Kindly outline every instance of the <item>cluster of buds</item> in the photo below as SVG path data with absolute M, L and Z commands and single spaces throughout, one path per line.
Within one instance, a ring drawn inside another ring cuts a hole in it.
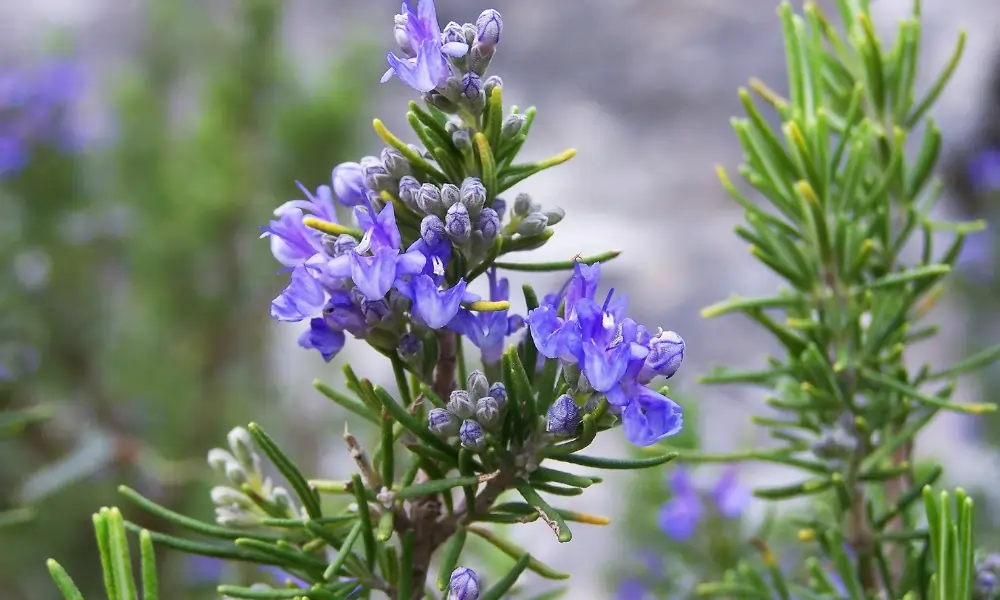
M 538 235 L 547 227 L 558 223 L 565 217 L 565 211 L 561 208 L 557 207 L 551 210 L 546 210 L 526 193 L 521 193 L 516 196 L 512 209 L 511 219 L 507 227 L 510 231 L 526 236 Z
M 483 452 L 487 447 L 487 432 L 497 430 L 502 422 L 502 415 L 507 403 L 507 392 L 503 383 L 497 382 L 491 385 L 483 372 L 476 370 L 469 374 L 466 389 L 453 390 L 445 408 L 435 408 L 428 412 L 428 427 L 436 435 L 444 439 L 452 438 L 458 436 L 459 442 L 463 447 L 476 452 Z
M 503 208 L 501 199 L 495 200 L 492 207 L 487 206 L 487 192 L 481 180 L 476 177 L 466 177 L 459 186 L 448 183 L 438 186 L 431 183 L 420 183 L 414 176 L 404 176 L 399 183 L 399 199 L 418 215 L 423 215 L 420 225 L 420 237 L 428 248 L 436 249 L 445 242 L 460 249 L 473 260 L 480 260 L 499 235 Z
M 209 451 L 207 458 L 209 465 L 228 480 L 229 484 L 212 487 L 211 497 L 216 509 L 216 523 L 231 527 L 253 527 L 261 525 L 263 518 L 278 515 L 295 518 L 298 510 L 289 492 L 283 487 L 275 486 L 269 478 L 264 476 L 261 469 L 262 462 L 250 434 L 245 428 L 235 427 L 227 436 L 229 449 L 215 448 Z

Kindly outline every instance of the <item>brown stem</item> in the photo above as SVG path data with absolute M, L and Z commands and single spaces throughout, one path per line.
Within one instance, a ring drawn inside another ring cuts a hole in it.
M 886 482 L 885 487 L 886 501 L 888 506 L 895 506 L 903 496 L 913 485 L 912 467 L 908 467 L 906 471 L 899 476 Z M 891 459 L 893 467 L 897 467 L 901 465 L 912 465 L 913 440 L 903 444 L 893 452 Z M 891 551 L 890 562 L 891 573 L 897 580 L 902 576 L 905 560 L 905 552 L 903 547 L 896 547 Z M 901 513 L 889 521 L 885 527 L 885 532 L 901 532 L 905 527 L 903 515 Z M 891 582 L 885 582 L 887 586 Z
M 848 474 L 847 482 L 852 494 L 852 501 L 849 512 L 847 539 L 855 554 L 857 560 L 860 583 L 867 594 L 877 593 L 878 589 L 877 573 L 875 566 L 875 539 L 866 509 L 866 495 L 863 485 L 858 480 L 858 471 L 862 458 L 866 456 L 870 449 L 870 440 L 865 437 L 859 436 L 857 448 Z
M 437 335 L 439 353 L 435 371 L 433 388 L 438 397 L 447 401 L 451 393 L 455 388 L 455 376 L 457 368 L 458 350 L 457 337 L 455 333 L 443 330 L 438 330 Z

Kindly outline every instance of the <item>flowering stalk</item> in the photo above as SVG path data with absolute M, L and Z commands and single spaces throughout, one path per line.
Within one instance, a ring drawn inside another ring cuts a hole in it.
M 803 15 L 796 15 L 787 1 L 779 9 L 788 59 L 790 97 L 786 98 L 754 80 L 751 92 L 775 110 L 783 123 L 778 131 L 768 125 L 749 91 L 739 92 L 747 117 L 732 122 L 746 156 L 739 173 L 776 210 L 766 211 L 747 200 L 720 167 L 719 176 L 730 195 L 745 208 L 746 223 L 735 230 L 756 258 L 787 281 L 788 289 L 768 298 L 733 298 L 703 310 L 708 317 L 739 311 L 761 325 L 781 343 L 788 356 L 768 359 L 767 368 L 750 373 L 719 369 L 703 381 L 762 385 L 776 393 L 767 403 L 784 417 L 758 420 L 782 446 L 774 450 L 722 456 L 690 455 L 691 461 L 761 460 L 803 470 L 801 483 L 754 492 L 759 499 L 780 500 L 803 496 L 821 497 L 829 509 L 803 520 L 800 540 L 814 541 L 833 562 L 851 599 L 921 597 L 934 586 L 940 598 L 969 598 L 971 565 L 971 501 L 958 493 L 958 511 L 953 519 L 949 503 L 935 503 L 928 490 L 942 472 L 938 467 L 919 480 L 913 466 L 913 439 L 941 409 L 976 414 L 996 410 L 993 404 L 957 404 L 950 400 L 957 376 L 998 358 L 1000 348 L 992 348 L 950 367 L 924 365 L 914 373 L 905 361 L 909 345 L 934 335 L 934 328 L 919 325 L 941 294 L 940 281 L 951 271 L 968 233 L 982 227 L 981 223 L 950 224 L 935 222 L 928 215 L 941 190 L 931 176 L 940 150 L 940 131 L 926 114 L 952 73 L 963 46 L 963 36 L 947 68 L 919 102 L 913 88 L 920 37 L 919 6 L 902 23 L 893 48 L 884 48 L 874 32 L 867 1 L 837 3 L 847 31 L 839 34 L 816 4 L 807 1 Z M 705 595 L 730 593 L 740 585 L 771 590 L 762 578 L 751 581 L 744 566 L 729 583 L 701 586 Z M 762 550 L 779 597 L 791 595 L 767 547 Z M 957 238 L 939 257 L 931 246 L 932 231 L 953 230 Z M 903 146 L 917 125 L 926 125 L 917 156 L 909 158 Z M 919 260 L 911 265 L 901 251 L 916 235 L 924 245 Z M 930 530 L 920 530 L 916 505 L 924 489 Z M 815 579 L 813 592 L 833 592 L 831 588 Z
M 441 563 L 433 583 L 450 598 L 468 600 L 505 598 L 525 569 L 556 581 L 567 577 L 492 532 L 485 524 L 543 521 L 561 543 L 572 540 L 571 523 L 607 525 L 608 519 L 552 506 L 550 496 L 576 495 L 602 479 L 561 471 L 556 462 L 615 470 L 662 466 L 676 454 L 624 461 L 581 454 L 600 433 L 620 425 L 629 442 L 646 447 L 681 431 L 681 410 L 653 380 L 672 377 L 681 365 L 686 344 L 676 332 L 648 330 L 627 316 L 627 298 L 613 291 L 597 295 L 602 264 L 618 252 L 554 263 L 506 262 L 497 259 L 544 246 L 566 214 L 558 207 L 545 207 L 523 192 L 508 203 L 501 195 L 525 178 L 573 158 L 574 150 L 534 163 L 516 162 L 536 115 L 534 109 L 504 111 L 502 79 L 487 72 L 504 30 L 500 13 L 487 9 L 472 23 L 439 25 L 432 0 L 405 2 L 393 28 L 400 51 L 389 54 L 384 82 L 395 77 L 421 94 L 424 106 L 411 101 L 407 117 L 419 145 L 406 142 L 375 119 L 374 128 L 386 145 L 378 154 L 335 166 L 330 182 L 278 207 L 263 234 L 290 281 L 270 306 L 273 319 L 307 325 L 297 343 L 331 362 L 354 337 L 383 354 L 397 389 L 385 389 L 345 364 L 346 391 L 315 382 L 320 393 L 379 429 L 379 444 L 373 453 L 346 430 L 343 438 L 358 471 L 348 481 L 310 480 L 257 423 L 231 431 L 227 449 L 212 449 L 208 460 L 225 484 L 212 489 L 216 524 L 185 518 L 123 487 L 127 498 L 177 526 L 222 541 L 209 543 L 150 532 L 152 541 L 194 553 L 274 566 L 292 577 L 284 591 L 221 585 L 220 592 L 232 598 L 286 597 L 351 598 L 378 592 L 398 600 L 427 597 L 432 558 Z M 481 591 L 476 571 L 459 565 L 469 533 L 490 542 L 517 562 Z M 562 289 L 541 299 L 529 285 L 522 288 L 527 313 L 515 315 L 504 270 L 571 271 Z M 479 349 L 481 366 L 468 370 L 463 350 L 469 344 Z M 264 474 L 265 459 L 281 473 L 286 485 L 277 485 Z M 330 511 L 327 496 L 352 502 L 346 511 Z M 473 294 L 469 284 L 483 277 L 488 295 Z M 347 208 L 353 219 L 343 223 L 337 216 Z M 521 498 L 497 503 L 509 491 Z

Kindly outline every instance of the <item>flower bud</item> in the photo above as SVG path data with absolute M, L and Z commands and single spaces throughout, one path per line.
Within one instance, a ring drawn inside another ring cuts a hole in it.
M 504 121 L 501 128 L 501 139 L 508 140 L 515 138 L 520 132 L 526 120 L 524 115 L 520 114 L 510 114 Z
M 289 492 L 283 487 L 278 486 L 272 489 L 270 498 L 274 505 L 279 509 L 290 516 L 295 516 L 295 505 Z
M 367 156 L 362 158 L 360 162 L 364 178 L 365 186 L 371 190 L 378 191 L 389 190 L 392 186 L 392 178 L 382 161 L 374 156 Z
M 441 188 L 441 199 L 444 209 L 446 211 L 461 200 L 461 193 L 458 187 L 453 184 L 447 183 L 449 184 L 443 184 Z
M 491 208 L 483 208 L 480 213 L 477 229 L 481 232 L 485 241 L 490 243 L 496 238 L 499 233 L 500 227 L 500 220 L 499 216 L 495 210 Z
M 478 221 L 480 211 L 485 205 L 487 194 L 486 190 L 480 179 L 472 177 L 468 177 L 463 180 L 460 191 L 462 204 L 464 204 L 468 211 L 471 219 Z
M 463 32 L 465 35 L 466 42 L 470 45 L 474 44 L 477 38 L 478 31 L 475 25 L 470 23 L 464 23 L 463 26 Z
M 247 508 L 253 506 L 253 502 L 248 496 L 237 490 L 227 486 L 216 486 L 211 489 L 210 494 L 213 504 L 220 506 L 235 506 Z
M 447 410 L 459 418 L 466 419 L 473 417 L 474 413 L 475 405 L 468 392 L 464 390 L 454 390 L 451 394 L 447 403 Z
M 518 225 L 516 232 L 521 235 L 530 237 L 541 234 L 545 229 L 548 223 L 548 219 L 544 214 L 535 212 L 530 214 L 523 219 Z
M 450 100 L 439 91 L 434 90 L 423 94 L 423 99 L 427 104 L 436 108 L 447 114 L 453 114 L 458 111 L 458 107 L 454 102 Z
M 495 88 L 503 88 L 503 82 L 501 77 L 494 75 L 487 78 L 484 83 L 484 91 L 486 98 L 490 98 L 492 93 Z
M 408 207 L 414 210 L 418 210 L 419 206 L 417 201 L 419 192 L 421 188 L 420 182 L 414 177 L 410 175 L 405 175 L 400 178 L 398 185 L 398 194 L 401 201 Z
M 594 393 L 589 396 L 588 397 L 583 408 L 583 413 L 588 414 L 592 413 L 597 410 L 600 404 L 601 396 L 602 395 Z
M 482 96 L 484 99 L 485 93 L 483 87 L 483 82 L 480 76 L 474 72 L 469 72 L 462 76 L 461 85 L 461 93 L 463 98 L 471 102 L 479 101 Z
M 337 165 L 332 172 L 332 182 L 333 192 L 338 201 L 345 206 L 351 207 L 365 204 L 367 196 L 364 177 L 361 165 L 355 162 L 347 162 Z
M 452 240 L 457 243 L 463 243 L 469 240 L 471 233 L 471 220 L 467 208 L 461 203 L 456 203 L 448 209 L 445 220 L 446 231 Z
M 466 384 L 466 388 L 472 398 L 481 398 L 489 395 L 489 383 L 487 378 L 483 372 L 479 370 L 473 370 L 468 376 Z
M 442 31 L 442 44 L 453 43 L 457 43 L 468 44 L 462 24 L 452 21 L 446 25 Z
M 408 161 L 399 150 L 389 147 L 383 149 L 380 155 L 381 161 L 388 172 L 392 177 L 397 179 L 410 174 L 411 168 Z
M 216 522 L 222 526 L 237 528 L 246 528 L 259 526 L 262 522 L 260 517 L 248 511 L 239 509 L 234 509 L 231 507 L 216 507 Z
M 543 212 L 547 219 L 547 224 L 550 226 L 554 225 L 561 221 L 565 216 L 565 210 L 557 206 L 555 209 L 549 210 Z
M 475 421 L 466 419 L 462 422 L 459 433 L 460 444 L 467 449 L 479 452 L 486 449 L 486 435 L 480 424 Z
M 432 433 L 443 439 L 458 434 L 460 425 L 460 419 L 447 409 L 435 408 L 429 411 L 428 416 L 428 427 Z
M 671 331 L 662 331 L 649 341 L 650 354 L 646 357 L 643 370 L 650 371 L 654 374 L 670 378 L 678 371 L 683 361 L 685 350 L 685 342 L 678 333 Z
M 249 479 L 247 472 L 242 468 L 238 462 L 234 461 L 227 464 L 225 470 L 225 474 L 228 480 L 237 488 L 241 488 L 243 484 L 247 483 Z
M 514 200 L 513 211 L 514 215 L 522 217 L 527 215 L 532 212 L 534 204 L 529 194 L 525 193 L 519 193 Z
M 496 400 L 488 396 L 486 396 L 477 400 L 475 412 L 475 418 L 484 428 L 491 429 L 499 425 L 500 421 L 500 411 Z
M 441 190 L 433 184 L 426 183 L 422 185 L 417 193 L 417 203 L 419 208 L 426 214 L 439 214 L 444 211 L 444 207 L 442 203 Z
M 215 470 L 220 474 L 225 475 L 228 464 L 237 462 L 230 452 L 229 452 L 220 448 L 212 448 L 207 454 L 207 462 L 211 468 Z
M 409 362 L 419 360 L 423 357 L 423 343 L 421 339 L 413 334 L 407 333 L 401 337 L 397 348 L 397 352 L 400 358 L 405 362 Z
M 457 149 L 464 150 L 471 147 L 471 139 L 467 130 L 463 129 L 459 129 L 452 134 L 452 142 Z
M 479 596 L 479 584 L 477 575 L 473 570 L 463 566 L 459 566 L 453 572 L 450 577 L 449 586 L 449 600 L 478 600 Z
M 244 427 L 236 427 L 231 430 L 227 436 L 228 442 L 233 455 L 242 468 L 248 471 L 256 471 L 259 467 L 259 458 L 254 450 L 254 444 L 250 434 Z
M 494 46 L 499 43 L 503 27 L 503 22 L 500 13 L 494 9 L 487 9 L 482 12 L 477 19 L 476 24 L 477 34 L 476 39 L 476 43 L 483 46 Z
M 499 410 L 502 411 L 505 407 L 507 403 L 507 392 L 503 383 L 499 382 L 494 382 L 489 390 L 489 396 L 496 400 Z
M 394 37 L 396 42 L 403 54 L 409 58 L 415 57 L 416 55 L 409 38 L 407 31 L 408 16 L 404 14 L 397 14 L 394 18 Z
M 421 221 L 420 230 L 421 239 L 431 248 L 436 247 L 446 239 L 446 232 L 445 223 L 438 217 L 434 215 L 428 215 Z
M 468 61 L 469 67 L 473 73 L 482 76 L 488 69 L 495 51 L 495 46 L 476 45 L 473 45 L 468 55 Z
M 564 436 L 574 435 L 582 420 L 580 410 L 573 398 L 565 394 L 555 400 L 549 408 L 546 427 L 546 431 L 555 435 Z

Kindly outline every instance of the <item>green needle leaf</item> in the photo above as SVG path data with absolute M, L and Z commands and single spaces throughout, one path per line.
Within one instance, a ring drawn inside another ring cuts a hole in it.
M 509 572 L 481 595 L 478 600 L 501 600 L 504 596 L 514 585 L 519 577 L 528 566 L 531 560 L 530 554 L 526 553 L 520 556 L 515 564 Z
M 317 494 L 309 485 L 306 479 L 290 459 L 280 450 L 276 444 L 257 423 L 250 423 L 247 428 L 256 442 L 270 459 L 295 491 L 311 519 L 321 517 L 322 513 Z
M 73 581 L 63 568 L 58 562 L 52 559 L 48 559 L 47 564 L 48 569 L 53 580 L 63 595 L 65 600 L 84 600 L 84 597 Z
M 616 459 L 595 457 L 571 454 L 567 455 L 558 455 L 548 456 L 549 459 L 578 465 L 611 470 L 628 470 L 649 468 L 659 466 L 677 458 L 678 452 L 671 452 L 656 457 L 637 459 Z

